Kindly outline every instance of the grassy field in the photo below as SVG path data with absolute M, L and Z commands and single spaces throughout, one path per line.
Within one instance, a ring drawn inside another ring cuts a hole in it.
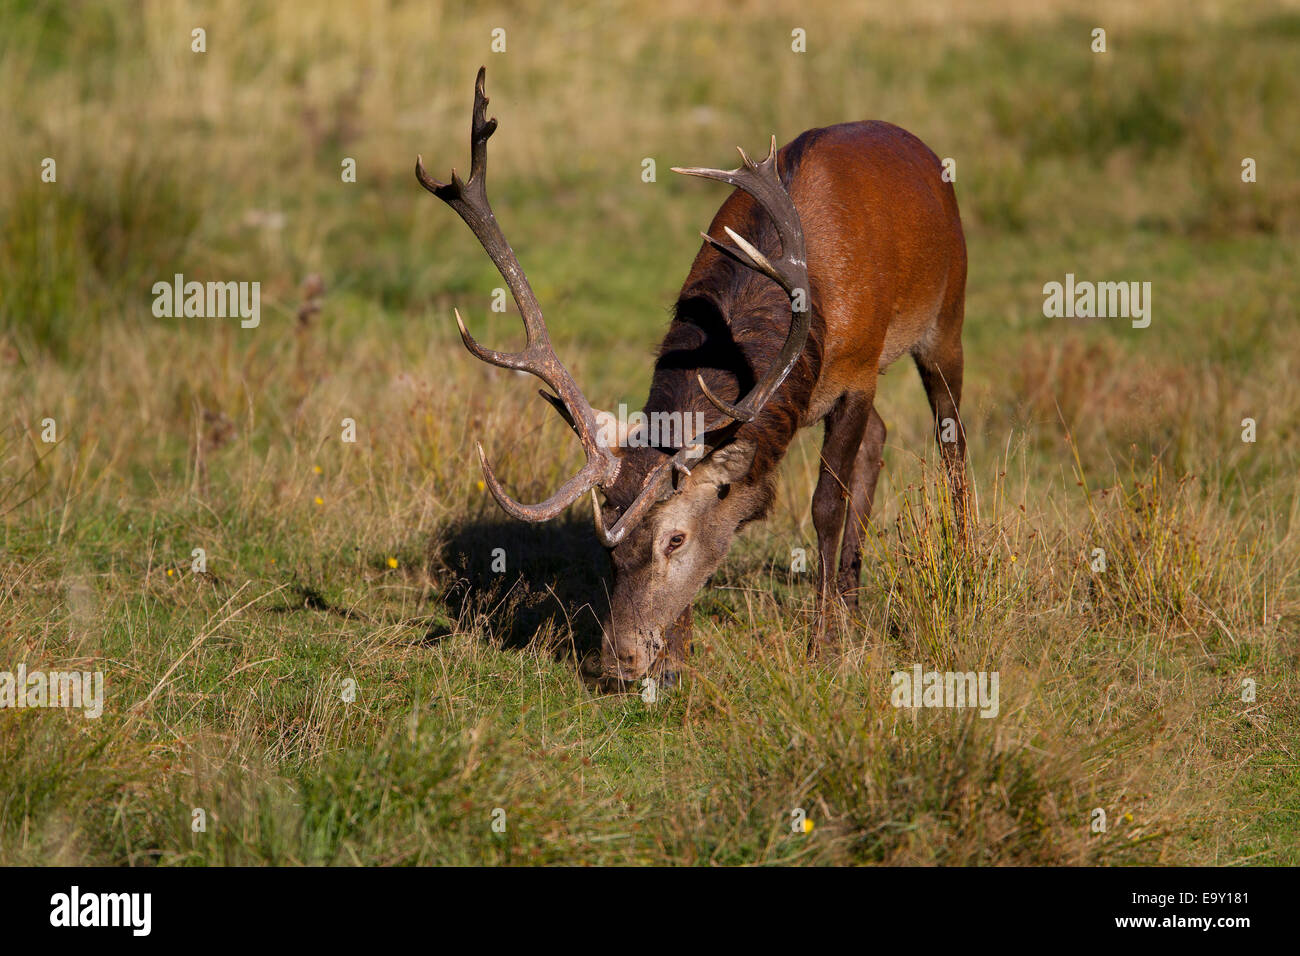
M 544 3 L 87 3 L 5 2 L 0 30 L 0 669 L 103 671 L 103 717 L 47 708 L 0 711 L 0 862 L 125 865 L 499 863 L 1300 864 L 1300 453 L 1300 73 L 1300 7 L 1278 3 L 924 5 L 814 3 L 596 3 L 565 15 Z M 460 346 L 450 308 L 459 307 L 479 340 L 501 349 L 522 340 L 516 314 L 490 311 L 498 277 L 462 223 L 414 182 L 417 151 L 435 176 L 465 168 L 473 75 L 482 62 L 500 129 L 492 143 L 492 203 L 540 298 L 559 352 L 596 403 L 640 407 L 670 306 L 723 190 L 668 173 L 670 165 L 730 165 L 735 150 L 845 119 L 890 119 L 954 160 L 969 252 L 964 416 L 980 516 L 969 553 L 951 548 L 924 392 L 903 362 L 883 378 L 877 403 L 890 431 L 867 554 L 862 610 L 841 660 L 805 660 L 815 575 L 791 571 L 793 549 L 816 550 L 809 509 L 821 434 L 810 430 L 792 446 L 772 519 L 749 528 L 697 603 L 696 656 L 682 686 L 653 703 L 588 687 L 580 663 L 597 638 L 605 565 L 585 504 L 551 526 L 512 523 L 483 490 L 472 440 L 481 436 L 510 488 L 533 501 L 577 468 L 581 451 L 527 381 L 472 360 Z M 1000 672 L 1001 714 L 893 708 L 889 675 L 912 666 Z M 1152 323 L 1044 318 L 1042 287 L 1065 276 L 1152 283 Z M 245 330 L 237 319 L 155 318 L 151 285 L 173 277 L 261 283 L 262 324 Z M 1107 29 L 1107 53 L 1091 52 L 1093 27 Z

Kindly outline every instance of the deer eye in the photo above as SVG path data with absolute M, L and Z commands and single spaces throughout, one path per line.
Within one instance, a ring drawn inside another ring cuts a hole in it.
M 681 547 L 685 540 L 686 536 L 683 532 L 676 532 L 669 540 L 664 554 L 669 554 Z

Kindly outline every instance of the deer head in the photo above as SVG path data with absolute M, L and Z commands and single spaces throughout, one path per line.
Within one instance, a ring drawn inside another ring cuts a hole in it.
M 456 319 L 464 345 L 474 356 L 499 367 L 531 372 L 552 389 L 539 393 L 563 416 L 581 441 L 587 458 L 583 468 L 548 499 L 532 506 L 512 499 L 497 479 L 480 443 L 476 445 L 487 488 L 504 512 L 522 520 L 542 521 L 555 517 L 585 493 L 591 493 L 597 537 L 610 552 L 614 576 L 610 612 L 603 621 L 602 667 L 606 676 L 629 681 L 654 670 L 665 658 L 668 628 L 690 604 L 695 594 L 721 562 L 738 528 L 764 506 L 767 488 L 746 481 L 755 452 L 754 444 L 736 435 L 742 425 L 753 422 L 793 368 L 807 340 L 811 317 L 804 237 L 797 212 L 778 175 L 775 136 L 766 160 L 755 164 L 741 149 L 742 167 L 729 171 L 699 168 L 674 168 L 675 172 L 721 181 L 747 191 L 776 222 L 782 253 L 774 262 L 730 228 L 725 229 L 734 246 L 702 232 L 703 239 L 720 253 L 778 283 L 791 301 L 792 320 L 786 341 L 766 372 L 735 404 L 717 396 L 697 373 L 699 389 L 721 415 L 697 440 L 667 447 L 631 448 L 612 415 L 592 407 L 553 350 L 537 300 L 490 207 L 486 193 L 486 145 L 498 122 L 486 118 L 485 69 L 480 67 L 476 82 L 471 135 L 471 171 L 466 182 L 453 173 L 447 185 L 431 179 L 417 158 L 416 176 L 423 187 L 448 204 L 466 222 L 502 275 L 520 311 L 526 331 L 526 345 L 520 353 L 504 353 L 481 347 L 471 336 L 457 310 Z

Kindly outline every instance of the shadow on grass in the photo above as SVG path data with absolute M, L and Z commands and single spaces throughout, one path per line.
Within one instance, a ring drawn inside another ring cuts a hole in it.
M 590 522 L 572 518 L 534 525 L 495 516 L 473 518 L 452 526 L 430 545 L 429 564 L 434 577 L 447 582 L 441 598 L 454 622 L 434 622 L 424 639 L 431 643 L 449 635 L 455 626 L 464 627 L 473 623 L 508 649 L 522 649 L 542 640 L 560 657 L 572 656 L 579 661 L 599 651 L 601 636 L 599 619 L 607 608 L 609 561 L 595 537 Z

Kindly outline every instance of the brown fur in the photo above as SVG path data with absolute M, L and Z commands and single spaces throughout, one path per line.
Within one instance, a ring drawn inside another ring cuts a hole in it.
M 852 605 L 857 599 L 862 524 L 869 515 L 886 431 L 873 405 L 878 372 L 907 352 L 915 359 L 939 427 L 946 417 L 957 422 L 957 442 L 941 445 L 964 522 L 964 437 L 958 419 L 962 373 L 961 334 L 966 270 L 965 246 L 953 187 L 942 181 L 940 160 L 914 136 L 885 122 L 863 122 L 809 130 L 779 151 L 779 169 L 804 227 L 813 316 L 808 342 L 792 372 L 754 422 L 736 427 L 731 441 L 747 453 L 719 464 L 683 480 L 695 502 L 657 505 L 694 537 L 713 536 L 706 562 L 716 566 L 738 527 L 767 513 L 776 469 L 798 428 L 824 421 L 826 433 L 813 509 L 820 554 L 818 594 L 824 611 L 836 592 Z M 703 244 L 685 281 L 657 361 L 645 411 L 704 411 L 711 425 L 720 418 L 695 381 L 699 371 L 716 394 L 733 401 L 746 393 L 780 349 L 791 323 L 790 301 L 776 284 Z M 663 636 L 671 622 L 689 634 L 689 595 L 680 583 L 657 594 L 664 572 L 657 554 L 668 519 L 651 511 L 644 524 L 614 550 L 615 606 L 606 630 L 606 671 L 641 673 L 670 650 Z M 708 234 L 723 240 L 728 225 L 771 257 L 780 245 L 771 221 L 747 193 L 736 189 L 717 212 Z M 628 506 L 666 449 L 628 449 L 617 481 L 606 493 L 607 524 Z M 839 554 L 839 574 L 831 576 Z

